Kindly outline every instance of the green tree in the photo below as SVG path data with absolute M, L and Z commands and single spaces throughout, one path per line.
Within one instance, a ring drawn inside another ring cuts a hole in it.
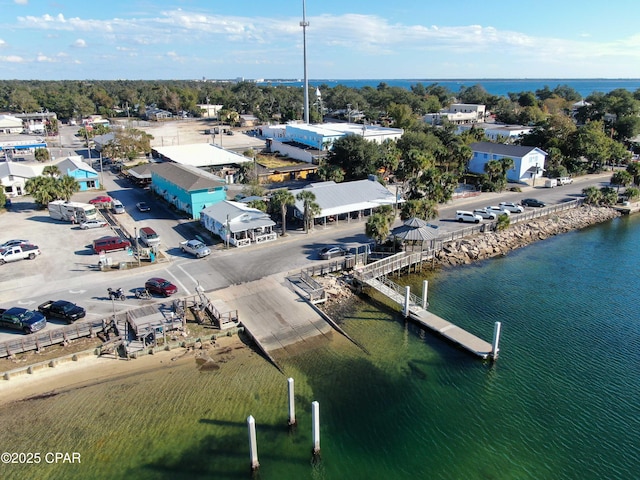
M 602 192 L 596 186 L 590 186 L 583 189 L 582 193 L 585 197 L 584 203 L 592 205 L 600 205 L 602 201 Z
M 628 172 L 632 175 L 633 179 L 633 184 L 636 185 L 640 185 L 640 163 L 636 162 L 627 165 L 626 170 Z
M 5 206 L 7 201 L 7 197 L 5 193 L 4 188 L 2 185 L 2 183 L 0 180 L 0 210 L 6 209 L 5 208 Z
M 280 189 L 275 191 L 271 197 L 271 201 L 274 208 L 279 209 L 281 217 L 282 225 L 282 231 L 281 235 L 284 236 L 286 235 L 286 219 L 287 207 L 295 205 L 295 198 L 289 190 L 285 189 Z
M 74 193 L 80 191 L 80 185 L 78 181 L 74 178 L 68 175 L 64 175 L 57 178 L 55 187 L 58 196 L 67 201 L 70 200 Z
M 58 190 L 56 181 L 53 177 L 43 176 L 28 178 L 25 184 L 25 191 L 32 196 L 34 200 L 40 207 L 47 206 L 48 203 L 58 198 Z
M 498 216 L 496 224 L 496 229 L 500 231 L 505 230 L 510 227 L 510 216 L 506 214 L 503 213 Z
M 360 135 L 347 135 L 338 139 L 333 143 L 333 147 L 328 156 L 328 164 L 339 167 L 344 171 L 345 180 L 357 180 L 366 178 L 370 174 L 376 174 L 378 166 L 381 162 L 382 154 L 381 148 L 377 143 L 366 140 Z
M 409 129 L 416 123 L 416 118 L 410 106 L 405 104 L 400 105 L 395 103 L 391 103 L 388 108 L 388 114 L 393 120 L 392 126 L 395 128 Z
M 369 218 L 365 226 L 365 233 L 368 237 L 373 239 L 376 245 L 383 243 L 390 233 L 390 225 L 389 216 L 382 212 L 375 212 Z
M 319 214 L 321 210 L 319 205 L 315 202 L 316 198 L 315 194 L 308 190 L 303 190 L 296 195 L 296 199 L 303 202 L 303 217 L 305 232 L 308 234 L 314 217 Z
M 625 187 L 629 185 L 633 182 L 633 175 L 625 170 L 619 170 L 613 174 L 610 180 L 610 184 L 617 186 L 617 192 L 619 192 L 621 186 Z
M 403 203 L 401 208 L 400 219 L 405 220 L 415 217 L 426 221 L 437 217 L 438 213 L 437 204 L 432 200 L 425 198 L 420 199 L 410 199 Z
M 50 160 L 50 154 L 47 148 L 37 148 L 34 153 L 35 159 L 39 162 L 44 162 Z
M 57 165 L 48 165 L 44 167 L 42 174 L 46 176 L 54 177 L 58 177 L 60 175 L 60 171 Z
M 639 197 L 640 199 L 640 189 L 635 187 L 627 187 L 625 191 L 625 197 L 630 201 L 636 201 Z

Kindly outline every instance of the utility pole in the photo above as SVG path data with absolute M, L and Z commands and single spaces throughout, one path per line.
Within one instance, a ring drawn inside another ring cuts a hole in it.
M 303 51 L 304 73 L 304 120 L 305 124 L 309 124 L 309 98 L 308 83 L 307 68 L 306 45 L 306 29 L 309 25 L 309 22 L 306 21 L 306 7 L 305 0 L 303 0 L 303 19 L 300 25 L 303 29 Z

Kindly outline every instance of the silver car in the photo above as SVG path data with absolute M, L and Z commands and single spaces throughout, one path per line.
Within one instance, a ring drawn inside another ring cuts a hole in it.
M 473 210 L 473 214 L 481 216 L 484 219 L 489 219 L 494 220 L 498 217 L 498 213 L 491 211 L 490 211 L 486 208 L 482 208 L 480 209 L 475 209 Z

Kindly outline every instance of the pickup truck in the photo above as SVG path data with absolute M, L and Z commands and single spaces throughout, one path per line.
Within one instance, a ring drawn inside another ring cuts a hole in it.
M 4 248 L 0 248 L 0 265 L 10 262 L 15 261 L 26 259 L 33 259 L 41 253 L 38 247 L 34 245 L 26 244 L 14 246 Z
M 209 248 L 202 242 L 198 240 L 189 240 L 180 243 L 180 247 L 183 252 L 189 253 L 193 255 L 197 258 L 201 258 L 210 254 L 211 252 Z
M 0 309 L 0 327 L 23 331 L 26 334 L 32 333 L 42 329 L 46 326 L 46 319 L 43 314 L 37 311 L 28 310 L 20 307 L 13 307 L 8 309 Z
M 60 300 L 54 301 L 50 300 L 38 306 L 38 311 L 48 318 L 58 318 L 67 321 L 67 323 L 71 323 L 81 318 L 85 317 L 86 313 L 85 309 L 71 302 L 64 300 Z

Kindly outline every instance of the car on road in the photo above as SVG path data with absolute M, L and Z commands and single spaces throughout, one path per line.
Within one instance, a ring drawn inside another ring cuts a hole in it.
M 524 208 L 523 206 L 513 202 L 500 202 L 499 205 L 503 210 L 506 210 L 512 213 L 520 213 L 524 212 Z
M 487 209 L 485 210 L 496 213 L 498 216 L 502 214 L 510 215 L 510 213 L 508 210 L 504 209 L 500 206 L 489 206 L 485 208 Z
M 474 209 L 472 213 L 480 216 L 484 219 L 489 219 L 494 220 L 496 219 L 498 215 L 497 213 L 492 211 L 488 211 L 487 208 L 481 208 L 479 209 Z
M 68 323 L 71 323 L 77 320 L 85 317 L 86 313 L 85 309 L 71 302 L 64 300 L 58 300 L 54 301 L 50 300 L 38 306 L 38 311 L 48 318 L 56 318 L 64 320 Z
M 462 211 L 458 210 L 460 211 L 456 211 L 456 220 L 461 223 L 463 222 L 472 223 L 478 223 L 482 220 L 481 216 L 470 211 Z
M 102 195 L 104 196 L 99 196 L 92 199 L 87 202 L 90 204 L 99 206 L 105 204 L 111 204 L 111 203 L 113 199 L 109 196 L 106 196 Z
M 546 205 L 545 203 L 537 199 L 531 198 L 526 198 L 521 201 L 521 205 L 531 207 L 545 207 Z
M 19 246 L 25 244 L 29 244 L 28 240 L 13 239 L 8 241 L 7 241 L 0 245 L 0 248 L 6 248 L 15 246 Z
M 147 212 L 151 210 L 150 206 L 145 202 L 138 202 L 136 205 L 137 209 L 141 212 Z
M 80 224 L 80 228 L 83 229 L 102 228 L 107 226 L 108 222 L 98 219 L 92 219 L 84 222 Z
M 318 252 L 319 258 L 325 260 L 340 256 L 344 256 L 348 253 L 346 249 L 339 245 L 331 245 L 323 248 Z
M 180 247 L 183 252 L 189 253 L 193 255 L 197 258 L 201 258 L 210 255 L 211 251 L 204 243 L 199 240 L 194 239 L 186 241 L 180 243 Z
M 148 279 L 145 283 L 145 287 L 149 292 L 167 297 L 176 293 L 177 293 L 178 289 L 175 285 L 171 283 L 167 280 L 159 277 L 155 277 Z
M 0 327 L 23 331 L 26 334 L 30 334 L 45 328 L 46 324 L 46 317 L 41 313 L 37 311 L 31 310 L 21 307 L 13 307 L 8 309 L 0 309 Z
M 570 177 L 557 177 L 556 180 L 558 186 L 562 186 L 573 183 L 573 179 Z

